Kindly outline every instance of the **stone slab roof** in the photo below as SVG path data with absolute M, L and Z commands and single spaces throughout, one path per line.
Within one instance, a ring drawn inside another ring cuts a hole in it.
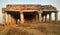
M 37 10 L 41 11 L 39 10 L 44 11 L 54 11 L 54 12 L 59 10 L 55 9 L 57 8 L 51 5 L 46 5 L 34 4 L 9 4 L 6 6 L 7 7 L 3 9 L 10 10 Z

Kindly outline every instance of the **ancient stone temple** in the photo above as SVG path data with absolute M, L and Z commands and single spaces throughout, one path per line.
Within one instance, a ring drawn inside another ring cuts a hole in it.
M 27 23 L 31 22 L 29 23 L 36 22 L 34 23 L 39 22 L 44 22 L 42 21 L 46 22 L 48 21 L 46 19 L 47 19 L 47 15 L 49 15 L 49 23 L 53 22 L 52 21 L 51 17 L 52 19 L 51 15 L 52 17 L 51 13 L 55 13 L 55 21 L 57 24 L 58 18 L 58 10 L 54 7 L 51 5 L 45 5 L 33 4 L 20 4 L 22 5 L 18 4 L 9 4 L 5 7 L 7 8 L 2 8 L 2 12 L 3 18 L 2 17 L 3 21 L 2 20 L 3 24 L 10 24 L 8 23 L 12 24 L 23 23 Z M 45 21 L 43 20 L 45 19 Z M 45 17 L 45 18 L 44 18 L 44 17 Z

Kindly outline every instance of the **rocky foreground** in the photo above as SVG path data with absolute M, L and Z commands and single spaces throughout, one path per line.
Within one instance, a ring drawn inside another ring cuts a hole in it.
M 55 24 L 43 23 L 38 23 L 34 24 L 30 23 L 32 24 L 22 24 L 12 25 L 0 26 L 0 35 L 60 35 L 60 24 Z

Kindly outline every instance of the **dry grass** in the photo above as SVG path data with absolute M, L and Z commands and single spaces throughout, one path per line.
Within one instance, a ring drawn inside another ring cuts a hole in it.
M 13 25 L 11 26 L 7 25 L 9 26 L 4 26 L 0 25 L 0 34 L 3 35 L 60 35 L 60 23 L 59 25 L 60 22 L 56 23 L 58 24 L 53 23 L 49 24 L 50 23 L 41 23 L 31 24 L 33 23 L 29 24 L 22 24 L 14 26 Z M 4 33 L 1 33 L 2 30 Z M 6 30 L 6 31 L 3 30 L 7 29 Z

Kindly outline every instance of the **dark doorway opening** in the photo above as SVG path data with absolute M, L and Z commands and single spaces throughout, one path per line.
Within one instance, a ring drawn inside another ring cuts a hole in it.
M 31 20 L 35 18 L 36 16 L 36 12 L 23 12 L 24 16 L 24 19 L 29 20 Z
M 6 11 L 8 15 L 9 13 L 13 19 L 14 18 L 16 20 L 16 24 L 19 18 L 20 20 L 20 12 L 16 11 Z

